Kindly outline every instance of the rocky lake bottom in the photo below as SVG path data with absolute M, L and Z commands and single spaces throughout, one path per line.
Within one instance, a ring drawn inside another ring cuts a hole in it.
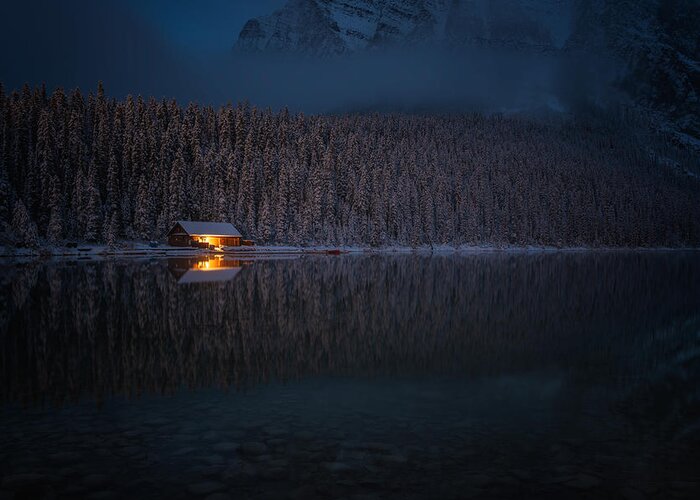
M 120 498 L 139 497 L 180 498 L 507 498 L 690 498 L 698 491 L 697 448 L 634 435 L 622 418 L 613 420 L 609 414 L 552 412 L 558 381 L 536 378 L 527 381 L 506 379 L 464 384 L 470 391 L 459 390 L 457 381 L 366 381 L 330 380 L 305 383 L 294 389 L 281 384 L 243 396 L 211 390 L 197 395 L 184 393 L 146 401 L 110 403 L 99 409 L 86 404 L 55 412 L 35 411 L 12 420 L 4 416 L 2 498 Z M 535 402 L 523 396 L 524 390 L 538 395 Z M 510 408 L 500 417 L 495 408 Z

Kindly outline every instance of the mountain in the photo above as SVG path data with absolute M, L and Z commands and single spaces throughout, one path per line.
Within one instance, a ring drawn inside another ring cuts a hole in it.
M 643 109 L 652 112 L 662 125 L 671 128 L 682 137 L 697 141 L 700 136 L 700 42 L 697 29 L 700 24 L 700 3 L 696 0 L 290 0 L 284 7 L 267 16 L 249 20 L 244 26 L 235 45 L 235 50 L 250 53 L 289 53 L 315 57 L 329 57 L 393 47 L 441 48 L 453 52 L 457 49 L 504 49 L 520 54 L 544 53 L 571 57 L 574 63 L 564 67 L 573 80 L 580 78 L 604 80 Z M 587 75 L 580 75 L 579 55 L 590 61 Z
M 614 84 L 640 106 L 657 114 L 660 119 L 681 136 L 699 144 L 700 129 L 700 37 L 697 30 L 700 25 L 700 3 L 696 0 L 596 0 L 580 2 L 574 17 L 576 21 L 566 46 L 566 50 L 594 55 L 604 54 L 615 59 L 618 67 Z
M 293 0 L 271 15 L 248 21 L 240 33 L 236 48 L 248 51 L 267 51 L 298 52 L 314 55 L 333 55 L 386 46 L 413 44 L 516 46 L 549 49 L 562 46 L 573 8 L 573 0 L 354 0 Z

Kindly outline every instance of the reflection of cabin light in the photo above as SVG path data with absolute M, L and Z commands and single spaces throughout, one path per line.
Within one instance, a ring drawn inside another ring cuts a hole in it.
M 210 265 L 209 261 L 205 261 L 205 263 L 204 263 L 206 268 L 208 269 L 210 266 Z

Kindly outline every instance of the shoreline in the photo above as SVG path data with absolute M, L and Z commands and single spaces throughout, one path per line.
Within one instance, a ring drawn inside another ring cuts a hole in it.
M 158 257 L 162 258 L 212 256 L 251 258 L 259 257 L 321 255 L 335 256 L 342 255 L 437 255 L 510 254 L 573 253 L 642 252 L 700 251 L 699 247 L 589 247 L 583 246 L 561 247 L 539 246 L 453 246 L 448 245 L 411 247 L 403 246 L 373 247 L 316 245 L 312 246 L 302 246 L 280 245 L 241 247 L 236 250 L 220 251 L 162 245 L 157 247 L 151 247 L 148 243 L 134 242 L 124 242 L 121 247 L 111 249 L 104 245 L 81 245 L 76 248 L 54 247 L 42 247 L 33 249 L 0 247 L 0 258 L 8 259 L 19 258 L 74 258 L 78 260 L 87 260 L 132 257 Z

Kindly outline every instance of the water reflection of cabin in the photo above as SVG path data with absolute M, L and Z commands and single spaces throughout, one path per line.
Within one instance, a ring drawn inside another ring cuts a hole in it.
M 172 275 L 178 280 L 178 284 L 197 283 L 219 281 L 227 281 L 233 279 L 248 262 L 237 260 L 229 260 L 221 258 L 195 257 L 183 258 L 172 258 L 168 259 L 168 268 Z
M 216 246 L 240 246 L 242 235 L 231 223 L 213 222 L 187 221 L 177 221 L 168 234 L 168 244 L 172 246 L 187 247 L 203 243 Z

